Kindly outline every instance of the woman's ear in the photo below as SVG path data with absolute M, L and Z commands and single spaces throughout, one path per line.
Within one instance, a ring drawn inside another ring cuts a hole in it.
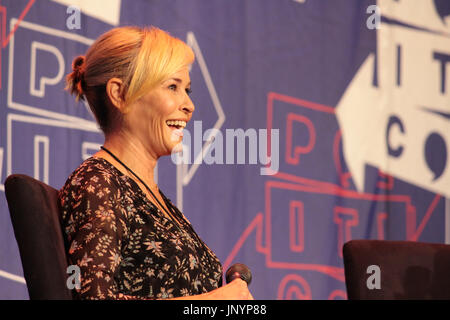
M 126 112 L 125 107 L 124 92 L 125 88 L 123 83 L 121 79 L 117 78 L 112 78 L 110 79 L 109 79 L 106 85 L 106 92 L 109 99 L 109 100 L 114 107 L 116 107 L 119 112 L 124 113 Z

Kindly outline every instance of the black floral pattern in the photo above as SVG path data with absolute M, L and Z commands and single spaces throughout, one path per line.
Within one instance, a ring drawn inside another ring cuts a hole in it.
M 105 159 L 92 157 L 83 162 L 71 175 L 59 193 L 64 233 L 68 247 L 69 264 L 79 265 L 81 272 L 81 289 L 75 291 L 76 297 L 83 299 L 161 299 L 205 293 L 218 288 L 222 283 L 222 267 L 217 257 L 201 240 L 181 213 L 161 191 L 167 205 L 175 210 L 179 219 L 178 226 L 171 220 L 162 215 L 134 181 L 122 173 Z

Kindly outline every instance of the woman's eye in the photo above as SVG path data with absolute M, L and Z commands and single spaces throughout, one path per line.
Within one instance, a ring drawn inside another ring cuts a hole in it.
M 177 84 L 171 84 L 171 86 L 170 84 L 168 88 L 171 90 L 176 91 L 177 91 L 178 87 Z M 186 88 L 185 91 L 189 96 L 192 92 L 191 88 Z

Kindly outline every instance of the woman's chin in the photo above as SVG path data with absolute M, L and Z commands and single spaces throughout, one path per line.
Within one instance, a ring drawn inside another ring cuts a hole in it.
M 167 149 L 168 150 L 170 150 L 171 151 L 165 155 L 169 155 L 179 153 L 183 151 L 183 144 L 182 146 L 183 137 L 182 135 L 176 134 L 175 133 L 176 130 L 172 130 L 171 134 L 170 132 L 170 137 L 166 143 Z
M 183 145 L 181 140 L 179 143 L 175 145 L 172 149 L 171 154 L 178 153 L 182 152 L 183 150 Z

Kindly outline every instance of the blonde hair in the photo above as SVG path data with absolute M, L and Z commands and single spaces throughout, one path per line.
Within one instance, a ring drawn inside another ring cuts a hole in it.
M 66 76 L 66 90 L 76 96 L 76 100 L 87 100 L 91 109 L 94 114 L 101 129 L 106 133 L 118 111 L 113 108 L 108 108 L 106 89 L 106 84 L 110 78 L 120 78 L 124 84 L 123 99 L 127 107 L 141 97 L 147 92 L 179 70 L 193 63 L 194 59 L 194 54 L 191 48 L 181 40 L 154 26 L 143 28 L 132 26 L 113 28 L 102 35 L 91 45 L 85 56 L 79 56 L 74 59 L 72 65 L 73 72 Z

